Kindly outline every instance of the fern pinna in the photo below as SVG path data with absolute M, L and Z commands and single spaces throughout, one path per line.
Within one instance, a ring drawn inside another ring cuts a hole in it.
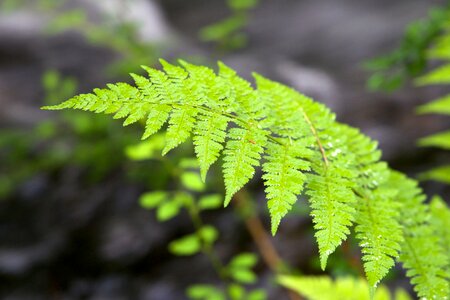
M 450 84 L 450 21 L 443 25 L 443 33 L 434 41 L 433 45 L 427 54 L 427 58 L 431 60 L 438 60 L 443 62 L 443 65 L 422 76 L 416 80 L 419 85 L 446 85 Z M 418 113 L 423 114 L 439 114 L 449 116 L 450 114 L 450 94 L 447 95 L 418 107 Z M 419 139 L 419 145 L 422 146 L 440 148 L 446 150 L 450 150 L 450 130 L 438 133 Z M 422 174 L 421 177 L 424 179 L 439 181 L 450 185 L 450 164 L 441 166 L 436 167 Z
M 180 61 L 180 67 L 161 60 L 163 71 L 145 67 L 149 78 L 132 74 L 136 87 L 125 83 L 110 84 L 104 89 L 95 89 L 93 93 L 79 95 L 59 105 L 44 108 L 55 110 L 70 108 L 114 115 L 114 119 L 125 118 L 124 126 L 142 120 L 146 123 L 143 139 L 160 130 L 167 121 L 165 154 L 192 136 L 203 179 L 211 165 L 223 156 L 223 174 L 226 188 L 225 207 L 233 197 L 255 174 L 255 169 L 261 165 L 272 223 L 272 233 L 275 234 L 280 223 L 302 193 L 309 199 L 322 268 L 326 267 L 327 259 L 347 237 L 353 226 L 362 249 L 364 266 L 369 284 L 374 288 L 394 265 L 396 259 L 400 257 L 420 297 L 442 299 L 448 296 L 449 286 L 446 276 L 446 253 L 438 246 L 425 239 L 431 228 L 422 195 L 411 180 L 392 171 L 380 159 L 381 154 L 376 143 L 353 128 L 337 122 L 333 113 L 325 106 L 316 102 L 288 87 L 255 74 L 257 89 L 221 62 L 217 74 L 209 68 Z

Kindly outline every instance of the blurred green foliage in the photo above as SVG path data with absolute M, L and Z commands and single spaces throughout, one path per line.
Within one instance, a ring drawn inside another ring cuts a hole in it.
M 409 25 L 399 47 L 389 54 L 372 60 L 366 63 L 366 67 L 374 72 L 368 82 L 369 89 L 374 90 L 394 91 L 403 85 L 408 78 L 415 78 L 414 83 L 419 86 L 438 85 L 450 85 L 450 2 L 445 7 L 431 9 L 427 19 L 415 22 Z M 446 95 L 416 108 L 418 114 L 431 114 L 450 115 L 450 95 Z M 450 151 L 450 131 L 445 131 L 419 139 L 418 145 L 424 147 L 435 147 Z M 450 184 L 450 164 L 434 168 L 419 175 L 420 180 L 433 180 Z M 423 75 L 430 62 L 438 60 L 443 64 Z
M 107 118 L 92 119 L 82 112 L 75 114 L 60 114 L 56 119 L 42 120 L 31 129 L 24 128 L 0 129 L 0 159 L 5 162 L 0 167 L 0 198 L 10 196 L 19 184 L 38 174 L 51 174 L 66 166 L 73 165 L 88 170 L 87 177 L 91 183 L 100 181 L 116 168 L 125 167 L 126 161 L 123 149 L 135 140 L 134 130 L 130 128 L 118 133 L 119 126 Z M 11 13 L 24 9 L 43 14 L 49 20 L 45 32 L 51 36 L 68 31 L 80 32 L 92 45 L 111 49 L 120 55 L 120 58 L 105 68 L 109 76 L 122 76 L 135 69 L 136 65 L 153 63 L 157 56 L 159 46 L 141 40 L 138 31 L 138 25 L 124 20 L 121 16 L 102 15 L 98 21 L 92 20 L 84 10 L 79 8 L 68 8 L 66 0 L 5 0 L 0 3 L 1 13 Z M 47 70 L 42 77 L 44 96 L 43 103 L 50 105 L 77 94 L 77 79 L 70 77 L 64 77 L 55 70 Z M 135 164 L 127 174 L 141 181 L 143 176 Z M 165 176 L 160 176 L 156 182 L 156 187 L 164 181 Z
M 71 31 L 80 33 L 91 44 L 98 47 L 102 47 L 110 49 L 116 52 L 120 57 L 106 69 L 108 75 L 113 76 L 122 76 L 136 70 L 136 66 L 143 65 L 153 65 L 159 56 L 160 49 L 164 46 L 145 41 L 139 35 L 139 24 L 125 19 L 121 13 L 115 14 L 101 13 L 97 20 L 90 16 L 85 9 L 76 7 L 71 8 L 68 4 L 68 0 L 38 0 L 34 1 L 18 0 L 5 0 L 0 7 L 4 12 L 9 13 L 23 9 L 29 9 L 36 13 L 40 13 L 48 19 L 45 32 L 50 35 L 56 35 L 64 32 Z M 124 0 L 123 4 L 125 10 L 130 2 Z
M 427 66 L 428 58 L 427 53 L 430 45 L 442 32 L 443 25 L 450 19 L 450 5 L 445 7 L 432 9 L 429 13 L 426 19 L 417 21 L 412 23 L 407 27 L 403 38 L 400 43 L 399 47 L 390 53 L 373 59 L 365 63 L 365 68 L 373 73 L 367 83 L 369 89 L 374 91 L 381 90 L 390 92 L 395 90 L 402 86 L 408 78 L 412 78 L 421 74 Z
M 90 183 L 98 182 L 107 176 L 112 171 L 123 165 L 126 161 L 123 149 L 134 141 L 137 135 L 132 128 L 125 129 L 118 135 L 119 126 L 107 118 L 99 118 L 94 120 L 84 113 L 80 112 L 75 114 L 60 113 L 56 119 L 49 119 L 38 122 L 31 130 L 27 128 L 10 128 L 0 130 L 0 159 L 2 163 L 0 167 L 0 197 L 4 198 L 13 193 L 16 187 L 26 180 L 38 174 L 51 174 L 66 167 L 73 166 L 87 170 L 86 177 Z M 45 103 L 52 104 L 75 94 L 77 90 L 77 81 L 70 77 L 64 78 L 57 71 L 51 70 L 43 75 L 42 82 L 45 95 Z
M 429 60 L 438 60 L 444 63 L 440 66 L 415 80 L 416 84 L 421 86 L 436 85 L 450 85 L 450 20 L 449 18 L 443 26 L 442 33 L 433 41 L 433 45 L 428 51 L 426 57 Z M 428 114 L 430 113 L 450 116 L 450 94 L 430 102 L 418 107 L 416 111 L 420 114 Z M 445 131 L 422 138 L 418 142 L 418 146 L 441 148 L 439 149 L 450 150 L 450 131 Z M 433 180 L 445 183 L 450 184 L 450 165 L 443 165 L 420 174 L 420 178 L 424 180 Z
M 295 291 L 307 300 L 383 300 L 410 300 L 412 299 L 407 292 L 402 289 L 397 289 L 394 296 L 391 295 L 388 288 L 384 286 L 379 286 L 372 296 L 369 294 L 369 286 L 366 281 L 360 278 L 342 277 L 333 280 L 332 278 L 324 276 L 280 276 L 278 279 L 280 284 Z
M 217 286 L 206 284 L 193 284 L 185 291 L 190 299 L 223 299 L 242 300 L 247 299 L 262 300 L 266 299 L 266 294 L 262 289 L 248 290 L 245 285 L 254 284 L 257 280 L 257 275 L 251 270 L 257 263 L 257 256 L 252 253 L 240 253 L 233 257 L 228 264 L 224 264 L 214 250 L 214 244 L 219 237 L 219 230 L 211 224 L 205 224 L 202 217 L 203 212 L 223 208 L 223 195 L 208 192 L 208 186 L 201 180 L 198 161 L 192 158 L 180 159 L 175 155 L 172 159 L 179 162 L 171 165 L 173 169 L 169 172 L 172 176 L 173 190 L 153 190 L 141 195 L 140 202 L 142 207 L 156 211 L 156 218 L 161 222 L 168 221 L 183 212 L 187 212 L 192 222 L 194 232 L 180 237 L 170 242 L 167 249 L 176 256 L 190 256 L 202 253 L 208 257 L 219 278 L 223 280 L 223 286 Z M 162 163 L 167 159 L 160 155 L 165 145 L 161 140 L 161 134 L 157 134 L 149 139 L 138 144 L 127 147 L 126 152 L 129 158 L 133 160 L 157 160 Z
M 126 74 L 136 70 L 136 66 L 144 64 L 151 65 L 155 63 L 159 54 L 161 45 L 143 41 L 139 35 L 138 29 L 139 24 L 131 23 L 120 18 L 120 16 L 106 15 L 102 16 L 99 22 L 92 21 L 84 10 L 80 9 L 73 9 L 71 10 L 62 12 L 56 15 L 47 26 L 47 33 L 54 35 L 67 31 L 76 31 L 80 33 L 93 45 L 107 48 L 113 50 L 120 55 L 120 59 L 113 63 L 107 69 L 108 74 L 115 76 Z
M 0 10 L 4 12 L 11 12 L 31 5 L 29 0 L 3 0 L 0 4 Z M 65 0 L 33 0 L 35 1 L 31 2 L 32 7 L 38 8 L 38 9 L 47 11 L 53 9 L 61 7 L 65 2 Z
M 200 35 L 200 39 L 206 42 L 213 42 L 222 50 L 234 50 L 242 48 L 247 45 L 247 36 L 244 31 L 249 21 L 249 11 L 255 8 L 259 4 L 259 0 L 227 0 L 227 6 L 231 12 L 230 16 L 222 20 L 202 28 L 199 34 Z

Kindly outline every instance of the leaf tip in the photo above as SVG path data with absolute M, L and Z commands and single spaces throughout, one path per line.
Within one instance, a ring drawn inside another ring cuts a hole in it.
M 232 197 L 232 196 L 227 193 L 224 200 L 224 207 L 227 207 L 231 201 Z
M 327 261 L 329 256 L 328 254 L 320 254 L 320 263 L 322 271 L 325 271 L 327 265 Z

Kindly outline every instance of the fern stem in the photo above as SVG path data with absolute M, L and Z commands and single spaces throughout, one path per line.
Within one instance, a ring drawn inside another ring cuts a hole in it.
M 325 166 L 326 170 L 328 168 L 329 164 L 325 150 L 318 135 L 317 131 L 315 127 L 308 116 L 305 112 L 306 111 L 302 110 L 302 113 L 305 120 L 308 124 L 310 128 L 310 129 L 313 134 L 315 138 L 322 156 Z

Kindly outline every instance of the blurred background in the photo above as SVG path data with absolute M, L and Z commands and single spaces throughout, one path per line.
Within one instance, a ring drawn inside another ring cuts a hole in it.
M 0 0 L 0 299 L 185 299 L 185 288 L 198 282 L 221 283 L 207 259 L 201 255 L 182 257 L 171 254 L 167 248 L 169 242 L 194 230 L 187 214 L 182 211 L 162 216 L 147 208 L 141 195 L 156 191 L 189 190 L 196 197 L 221 195 L 223 190 L 219 170 L 214 171 L 205 185 L 190 177 L 193 161 L 182 158 L 193 154 L 188 145 L 164 159 L 160 154 L 161 137 L 157 136 L 148 143 L 139 143 L 141 129 L 139 125 L 126 127 L 106 117 L 80 112 L 51 112 L 39 110 L 42 105 L 58 103 L 78 93 L 88 92 L 109 82 L 129 81 L 128 72 L 143 73 L 139 66 L 143 64 L 159 68 L 158 57 L 174 62 L 179 58 L 215 67 L 215 61 L 221 60 L 250 80 L 252 70 L 289 85 L 331 107 L 341 121 L 357 127 L 379 142 L 385 158 L 393 167 L 412 176 L 449 160 L 444 151 L 416 147 L 417 138 L 450 127 L 449 118 L 415 115 L 415 107 L 441 95 L 444 88 L 419 88 L 407 83 L 404 88 L 390 93 L 368 91 L 366 82 L 370 74 L 362 67 L 365 61 L 394 49 L 399 43 L 409 22 L 426 17 L 430 9 L 445 2 L 436 0 L 281 0 L 237 1 L 213 0 Z M 279 254 L 289 265 L 305 274 L 321 274 L 306 201 L 300 199 L 296 208 L 283 223 L 273 243 Z M 241 251 L 258 253 L 242 219 L 230 208 L 204 213 L 204 219 L 216 227 L 220 235 L 214 247 L 224 261 Z M 340 250 L 329 262 L 333 275 L 359 273 L 360 265 L 351 262 L 360 255 L 350 244 L 350 250 Z M 268 290 L 268 299 L 285 299 L 287 295 L 274 284 L 271 272 L 261 260 L 254 269 L 260 279 L 254 285 Z M 264 227 L 269 228 L 262 183 L 255 179 L 247 191 L 260 214 Z M 439 183 L 423 182 L 426 193 L 448 195 L 449 188 Z M 408 286 L 400 270 L 394 270 L 386 281 L 389 286 Z

